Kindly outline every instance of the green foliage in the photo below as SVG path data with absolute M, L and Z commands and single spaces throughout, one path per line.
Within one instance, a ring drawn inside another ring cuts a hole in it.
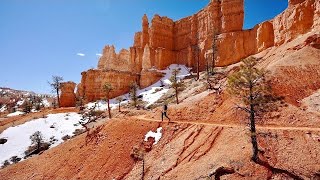
M 103 86 L 104 91 L 107 93 L 111 92 L 113 89 L 112 85 L 111 84 L 107 82 L 107 84 L 106 82 Z
M 228 92 L 233 95 L 237 96 L 241 101 L 243 107 L 245 108 L 251 105 L 254 107 L 255 112 L 263 111 L 267 110 L 267 104 L 271 102 L 273 98 L 271 91 L 271 87 L 267 81 L 265 77 L 267 73 L 264 69 L 260 69 L 256 68 L 257 63 L 256 59 L 251 57 L 244 60 L 242 65 L 240 66 L 240 70 L 228 77 Z

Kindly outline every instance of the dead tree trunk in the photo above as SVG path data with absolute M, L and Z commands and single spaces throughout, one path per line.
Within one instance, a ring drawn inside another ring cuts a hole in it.
M 178 88 L 175 88 L 176 99 L 176 103 L 179 104 L 178 93 Z
M 108 111 L 109 119 L 111 119 L 111 112 L 110 105 L 109 94 L 107 100 L 108 107 Z

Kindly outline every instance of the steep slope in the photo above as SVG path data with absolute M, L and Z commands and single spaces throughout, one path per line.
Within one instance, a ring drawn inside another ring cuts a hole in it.
M 22 180 L 33 179 L 112 179 L 121 179 L 133 166 L 134 162 L 130 157 L 131 148 L 135 145 L 141 143 L 145 134 L 150 130 L 156 129 L 158 123 L 138 122 L 134 120 L 122 119 L 124 120 L 111 120 L 105 125 L 97 129 L 96 133 L 93 133 L 90 137 L 86 137 L 86 133 L 77 137 L 57 147 L 53 148 L 39 156 L 33 157 L 15 165 L 10 166 L 0 171 L 0 175 L 1 179 L 18 179 Z

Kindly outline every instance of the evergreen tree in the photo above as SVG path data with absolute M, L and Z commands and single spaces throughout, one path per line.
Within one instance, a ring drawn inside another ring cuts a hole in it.
M 240 70 L 228 77 L 228 87 L 229 93 L 238 97 L 241 103 L 237 105 L 237 107 L 247 113 L 249 118 L 251 135 L 252 150 L 253 150 L 252 160 L 257 163 L 258 159 L 258 147 L 256 131 L 256 118 L 264 112 L 271 110 L 271 103 L 274 102 L 271 92 L 271 88 L 267 82 L 265 77 L 266 73 L 266 70 L 256 68 L 257 61 L 253 58 L 248 58 L 243 61 L 243 65 L 240 66 Z

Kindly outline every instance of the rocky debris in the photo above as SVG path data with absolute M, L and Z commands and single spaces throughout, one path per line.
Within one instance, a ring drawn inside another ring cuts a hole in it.
M 65 82 L 61 83 L 61 88 L 60 103 L 60 107 L 75 107 L 76 103 L 76 96 L 75 91 L 76 83 L 69 81 L 70 82 Z

